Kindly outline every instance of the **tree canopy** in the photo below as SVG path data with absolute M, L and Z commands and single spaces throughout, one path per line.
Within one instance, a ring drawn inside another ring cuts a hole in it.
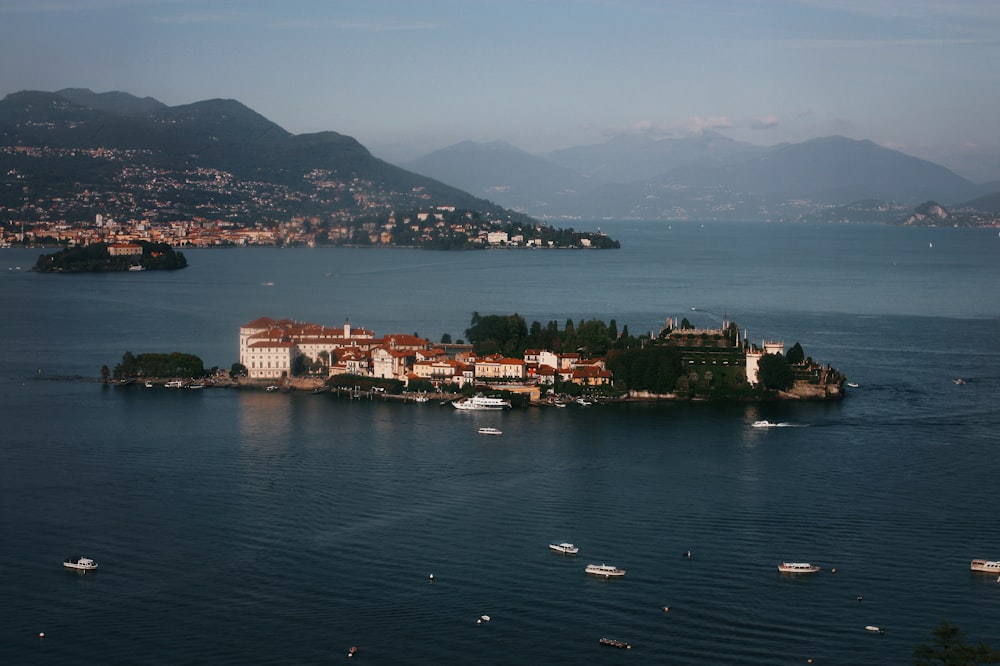
M 919 645 L 913 650 L 913 662 L 915 666 L 977 666 L 981 664 L 989 664 L 1000 663 L 1000 654 L 981 641 L 973 645 L 965 644 L 964 635 L 959 627 L 945 621 L 931 631 L 931 640 L 927 643 Z

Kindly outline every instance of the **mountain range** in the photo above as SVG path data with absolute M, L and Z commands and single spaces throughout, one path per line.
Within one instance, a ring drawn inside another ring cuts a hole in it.
M 194 219 L 287 221 L 299 216 L 325 220 L 387 216 L 391 211 L 433 206 L 451 206 L 511 220 L 600 220 L 605 219 L 827 221 L 836 220 L 905 223 L 917 206 L 931 201 L 949 210 L 952 224 L 996 223 L 1000 183 L 973 183 L 943 166 L 865 141 L 836 136 L 764 147 L 707 132 L 697 136 L 657 140 L 632 136 L 535 155 L 500 141 L 488 143 L 462 142 L 396 166 L 376 157 L 354 138 L 332 131 L 294 135 L 235 100 L 213 99 L 174 107 L 121 92 L 96 93 L 79 87 L 56 92 L 22 91 L 0 99 L 0 212 L 5 220 L 60 216 L 70 221 L 93 220 L 96 214 L 155 221 Z
M 235 100 L 217 99 L 170 107 L 150 97 L 140 98 L 123 92 L 95 93 L 87 89 L 71 88 L 55 92 L 25 91 L 9 94 L 0 101 L 0 211 L 6 219 L 33 219 L 40 215 L 65 215 L 70 221 L 91 220 L 99 213 L 117 218 L 158 220 L 215 219 L 246 223 L 251 220 L 286 221 L 296 216 L 317 216 L 325 219 L 387 215 L 392 211 L 447 206 L 508 218 L 528 219 L 524 215 L 504 209 L 493 202 L 378 159 L 353 138 L 333 131 L 294 135 Z
M 918 204 L 931 200 L 961 209 L 973 207 L 1000 191 L 1000 182 L 976 184 L 937 164 L 888 149 L 869 141 L 833 136 L 798 143 L 761 147 L 707 132 L 699 136 L 657 140 L 634 137 L 612 139 L 604 143 L 534 155 L 502 142 L 479 144 L 465 141 L 400 165 L 533 216 L 552 219 L 785 220 L 825 219 L 850 207 L 864 210 L 866 221 L 898 222 Z

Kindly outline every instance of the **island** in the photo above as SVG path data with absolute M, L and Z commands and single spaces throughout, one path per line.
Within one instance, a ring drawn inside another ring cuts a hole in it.
M 659 331 L 633 336 L 613 320 L 567 321 L 561 329 L 556 321 L 529 324 L 519 315 L 473 315 L 464 341 L 445 334 L 437 344 L 415 335 L 395 334 L 377 336 L 370 330 L 347 323 L 339 327 L 262 316 L 239 327 L 239 362 L 232 365 L 231 376 L 245 384 L 319 390 L 343 390 L 377 392 L 384 395 L 423 395 L 437 393 L 471 396 L 481 392 L 504 397 L 513 405 L 571 400 L 826 400 L 843 398 L 846 378 L 837 370 L 807 357 L 799 342 L 787 349 L 781 340 L 754 342 L 734 322 L 724 321 L 719 328 L 696 328 L 685 318 L 668 317 Z
M 40 256 L 33 268 L 35 272 L 50 273 L 113 272 L 120 272 L 154 270 L 175 270 L 187 267 L 187 261 L 182 252 L 174 251 L 170 244 L 142 241 L 124 243 L 111 243 L 99 242 L 81 246 L 66 248 L 56 253 Z

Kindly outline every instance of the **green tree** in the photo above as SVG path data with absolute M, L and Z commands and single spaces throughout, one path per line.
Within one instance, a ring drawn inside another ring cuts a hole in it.
M 798 341 L 789 350 L 786 357 L 788 362 L 793 365 L 802 363 L 805 359 L 805 353 Z
M 111 374 L 109 367 L 106 365 L 102 365 L 100 371 L 101 377 L 101 381 L 105 383 L 109 382 Z
M 244 377 L 248 376 L 248 369 L 243 364 L 236 362 L 238 363 L 233 363 L 230 369 L 229 375 L 231 379 L 236 379 L 240 377 Z
M 768 390 L 786 390 L 794 386 L 794 374 L 787 359 L 782 354 L 765 354 L 759 361 L 758 367 L 760 383 Z
M 444 333 L 441 338 L 440 342 L 442 343 L 440 344 L 451 344 L 452 342 L 452 338 L 450 334 L 448 333 Z
M 974 645 L 969 645 L 964 642 L 964 635 L 959 627 L 946 621 L 931 631 L 931 640 L 927 643 L 919 645 L 913 650 L 913 662 L 915 666 L 976 666 L 982 664 L 991 664 L 1000 663 L 1000 654 L 981 641 Z

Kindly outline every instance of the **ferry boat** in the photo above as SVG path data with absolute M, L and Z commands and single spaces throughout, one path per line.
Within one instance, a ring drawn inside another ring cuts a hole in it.
M 502 431 L 496 428 L 490 427 L 482 427 L 478 429 L 478 433 L 484 435 L 502 435 Z
M 807 563 L 783 562 L 778 565 L 778 571 L 784 573 L 813 573 L 819 571 L 821 567 Z
M 589 564 L 584 571 L 588 574 L 602 576 L 606 578 L 615 577 L 621 577 L 625 575 L 625 571 L 613 566 L 602 564 Z
M 499 397 L 485 396 L 480 394 L 459 401 L 451 402 L 456 409 L 463 410 L 502 410 L 512 407 L 510 402 Z
M 992 561 L 980 559 L 975 559 L 971 561 L 970 569 L 971 571 L 991 573 L 1000 573 L 1000 561 Z
M 554 551 L 563 554 L 574 555 L 578 553 L 579 549 L 574 544 L 567 542 L 563 542 L 561 543 L 557 543 L 549 544 L 549 548 Z
M 183 380 L 172 380 L 165 383 L 165 387 L 170 388 L 183 388 L 184 384 Z
M 64 566 L 65 568 L 84 572 L 93 571 L 98 568 L 98 564 L 93 560 L 89 558 L 81 556 L 72 556 L 66 558 L 64 561 Z

